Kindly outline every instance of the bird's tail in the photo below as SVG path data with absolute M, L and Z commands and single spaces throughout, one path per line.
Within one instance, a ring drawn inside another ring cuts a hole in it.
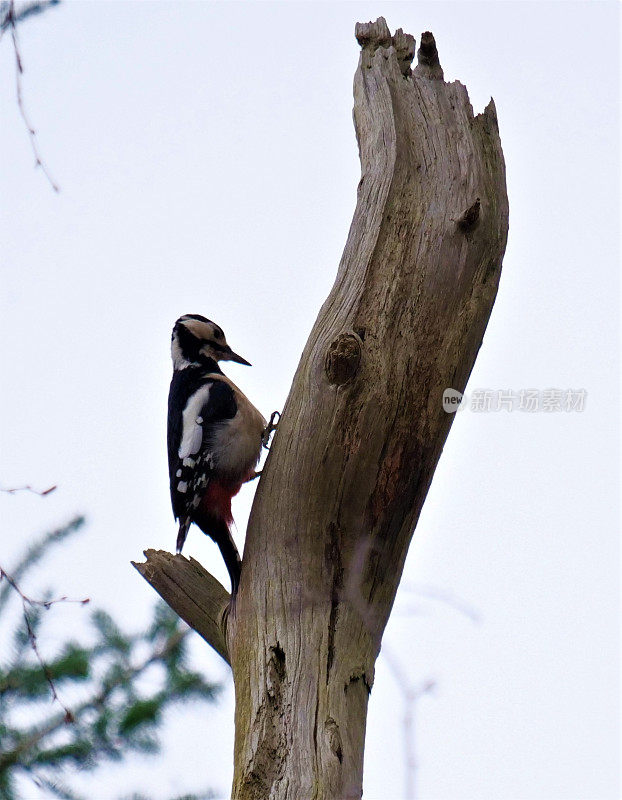
M 176 545 L 176 551 L 178 554 L 182 551 L 188 532 L 191 522 L 191 517 L 181 518 L 180 522 Z
M 241 560 L 236 546 L 231 534 L 227 520 L 216 516 L 206 514 L 202 514 L 195 521 L 204 533 L 212 538 L 219 548 L 225 562 L 230 577 L 231 585 L 231 593 L 233 597 L 236 593 L 239 585 L 241 569 Z

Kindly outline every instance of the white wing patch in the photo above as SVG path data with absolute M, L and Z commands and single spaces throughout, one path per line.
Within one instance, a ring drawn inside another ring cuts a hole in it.
M 211 384 L 207 384 L 202 386 L 189 398 L 182 415 L 182 437 L 178 453 L 179 458 L 183 460 L 199 452 L 202 443 L 203 435 L 201 424 L 203 420 L 200 414 L 201 409 L 208 400 L 211 386 Z

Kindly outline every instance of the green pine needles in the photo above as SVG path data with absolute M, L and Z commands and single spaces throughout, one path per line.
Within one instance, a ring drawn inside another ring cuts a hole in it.
M 21 800 L 26 778 L 34 782 L 46 797 L 83 800 L 70 786 L 71 767 L 89 771 L 107 760 L 121 761 L 132 752 L 157 753 L 160 747 L 158 734 L 166 708 L 182 701 L 213 701 L 218 688 L 188 666 L 188 644 L 191 631 L 163 602 L 157 605 L 147 631 L 127 632 L 104 610 L 91 611 L 84 639 L 71 638 L 61 643 L 51 655 L 40 648 L 37 640 L 53 605 L 68 599 L 50 594 L 37 601 L 28 596 L 24 587 L 29 571 L 54 547 L 82 528 L 85 520 L 79 516 L 34 544 L 12 570 L 0 569 L 0 627 L 4 632 L 12 622 L 13 633 L 3 637 L 0 649 L 0 799 Z M 198 800 L 211 794 L 186 795 L 183 800 Z M 151 800 L 136 793 L 124 799 Z M 78 703 L 64 699 L 80 696 Z

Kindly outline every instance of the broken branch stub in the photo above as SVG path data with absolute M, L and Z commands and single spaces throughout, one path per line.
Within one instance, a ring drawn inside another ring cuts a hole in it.
M 165 551 L 158 551 L 151 549 L 144 552 L 146 560 L 144 563 L 131 562 L 137 570 L 177 614 L 218 652 L 226 662 L 230 663 L 226 639 L 226 629 L 229 610 L 230 595 L 218 581 L 210 574 L 193 558 L 188 559 L 180 554 L 174 555 Z

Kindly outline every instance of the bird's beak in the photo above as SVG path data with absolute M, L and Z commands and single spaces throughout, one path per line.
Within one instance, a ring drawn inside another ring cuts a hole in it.
M 249 362 L 239 355 L 232 351 L 230 347 L 224 348 L 224 355 L 223 360 L 233 361 L 244 365 L 251 366 L 250 362 Z

